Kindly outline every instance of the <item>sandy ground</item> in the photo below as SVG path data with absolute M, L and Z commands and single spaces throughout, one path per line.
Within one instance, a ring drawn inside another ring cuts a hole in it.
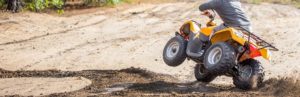
M 0 80 L 0 83 L 6 83 L 1 85 L 0 94 L 3 95 L 9 95 L 16 94 L 25 96 L 38 95 L 49 95 L 55 93 L 65 92 L 69 92 L 77 90 L 85 87 L 91 84 L 91 81 L 87 79 L 78 77 L 62 78 L 33 78 L 27 77 L 29 78 L 5 78 Z
M 88 13 L 66 16 L 67 17 L 45 14 L 28 12 L 15 14 L 1 13 L 0 18 L 0 68 L 11 71 L 18 71 L 22 74 L 16 74 L 16 76 L 7 76 L 7 72 L 1 73 L 0 86 L 0 95 L 31 95 L 35 96 L 67 92 L 77 90 L 87 90 L 82 88 L 92 83 L 86 80 L 89 79 L 93 82 L 98 81 L 89 78 L 88 74 L 84 76 L 86 78 L 77 78 L 78 76 L 52 76 L 43 76 L 44 73 L 37 75 L 34 73 L 29 74 L 37 76 L 24 76 L 21 72 L 32 71 L 37 71 L 37 73 L 44 71 L 53 70 L 72 72 L 79 72 L 83 70 L 118 70 L 132 67 L 141 68 L 157 73 L 170 75 L 178 81 L 169 81 L 178 86 L 174 83 L 187 83 L 182 86 L 189 87 L 188 83 L 195 81 L 193 70 L 195 63 L 191 61 L 187 61 L 182 65 L 178 67 L 170 67 L 164 64 L 162 57 L 163 48 L 165 44 L 174 34 L 183 22 L 190 19 L 195 20 L 203 24 L 207 21 L 206 17 L 200 16 L 197 7 L 200 3 L 198 2 L 174 2 L 176 3 L 153 4 L 143 4 L 132 6 L 124 6 L 113 9 L 101 9 Z M 262 60 L 264 66 L 266 71 L 266 80 L 273 81 L 269 78 L 290 77 L 296 79 L 300 78 L 299 70 L 300 40 L 298 39 L 300 36 L 300 10 L 293 7 L 283 5 L 265 4 L 257 5 L 245 4 L 245 10 L 251 18 L 255 32 L 264 39 L 272 43 L 281 50 L 278 52 L 273 52 L 273 60 L 269 62 Z M 212 82 L 212 85 L 220 86 L 226 89 L 214 87 L 215 92 L 233 92 L 238 96 L 244 94 L 234 89 L 230 90 L 232 86 L 231 78 L 221 77 Z M 222 94 L 209 94 L 209 88 L 200 88 L 201 91 L 183 92 L 189 94 L 191 93 L 204 92 L 209 95 L 220 96 Z M 164 79 L 158 79 L 143 82 L 159 81 Z M 252 95 L 252 92 L 246 92 L 245 95 Z M 115 94 L 114 91 L 107 93 L 109 95 Z M 95 94 L 85 94 L 88 95 L 98 95 L 96 91 Z M 218 18 L 217 23 L 222 23 Z M 113 84 L 124 83 L 122 81 Z M 180 89 L 177 91 L 172 91 L 176 94 Z M 70 94 L 79 96 L 75 93 Z M 41 87 L 46 90 L 40 90 Z M 56 91 L 60 89 L 64 91 Z M 156 92 L 150 91 L 152 94 Z M 15 82 L 10 84 L 5 83 Z M 102 89 L 104 87 L 97 87 Z M 119 88 L 117 90 L 124 90 Z

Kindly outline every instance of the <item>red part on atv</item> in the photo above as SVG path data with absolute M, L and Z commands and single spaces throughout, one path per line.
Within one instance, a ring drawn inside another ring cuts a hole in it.
M 249 45 L 250 51 L 250 57 L 253 58 L 261 56 L 261 54 L 259 50 L 255 45 L 251 44 Z

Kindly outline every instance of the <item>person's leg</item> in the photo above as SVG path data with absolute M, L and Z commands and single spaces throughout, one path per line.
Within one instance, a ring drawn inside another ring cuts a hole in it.
M 200 39 L 202 38 L 198 37 L 195 37 L 196 34 L 194 33 L 190 33 L 189 35 L 190 39 L 189 39 L 186 52 L 189 56 L 198 58 L 202 56 L 203 52 L 202 53 L 202 49 L 203 43 L 206 42 Z M 210 41 L 210 39 L 214 33 L 223 29 L 227 28 L 228 27 L 224 26 L 224 24 L 220 24 L 222 25 L 217 26 L 213 31 L 209 38 Z
M 215 33 L 216 32 L 226 28 L 228 28 L 224 25 L 226 24 L 222 24 L 214 28 L 213 32 L 210 34 L 209 39 L 210 40 Z
M 248 33 L 249 32 L 253 33 L 252 28 L 251 26 L 244 26 L 242 27 L 244 31 L 245 29 Z
M 187 54 L 188 55 L 195 58 L 198 58 L 202 56 L 202 51 L 201 53 L 202 48 L 202 44 L 203 44 L 200 38 L 199 37 L 195 37 L 196 34 L 194 33 L 190 33 L 189 36 L 190 39 L 189 39 L 186 52 Z

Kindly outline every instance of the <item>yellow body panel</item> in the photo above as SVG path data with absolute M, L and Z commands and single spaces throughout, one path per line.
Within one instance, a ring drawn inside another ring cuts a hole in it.
M 219 42 L 223 42 L 231 39 L 242 45 L 244 45 L 246 41 L 245 39 L 238 36 L 234 33 L 234 29 L 232 28 L 228 28 L 221 30 L 215 33 L 211 39 L 211 43 L 214 43 L 212 44 Z
M 271 52 L 267 49 L 264 48 L 259 50 L 261 54 L 261 56 L 267 60 L 271 60 Z
M 190 31 L 192 31 L 194 33 L 198 33 L 200 31 L 200 27 L 193 21 L 188 21 L 184 23 L 184 25 L 189 24 L 190 26 Z
M 221 30 L 215 33 L 211 39 L 211 43 L 213 44 L 219 42 L 223 42 L 231 39 L 235 41 L 241 45 L 245 45 L 245 43 L 247 40 L 243 38 L 236 35 L 234 31 L 236 31 L 232 28 L 227 28 L 222 30 Z M 267 60 L 271 60 L 271 54 L 269 50 L 265 48 L 261 49 L 258 51 L 262 54 L 260 55 Z M 255 45 L 257 48 L 257 45 L 256 44 L 251 42 L 251 44 Z
M 207 36 L 208 36 L 212 33 L 214 28 L 216 27 L 214 26 L 211 27 L 201 28 L 201 33 L 202 33 Z
M 245 45 L 245 43 L 247 40 L 243 38 L 238 36 L 235 31 L 237 31 L 233 28 L 228 28 L 221 30 L 215 33 L 211 38 L 211 43 L 214 44 L 220 42 L 224 42 L 230 40 L 231 40 L 235 41 L 241 45 Z M 213 31 L 216 26 L 212 26 L 200 28 L 194 21 L 188 21 L 184 23 L 184 25 L 189 24 L 190 26 L 190 28 L 189 28 L 191 32 L 196 33 L 196 36 L 193 38 L 199 38 L 200 33 L 204 34 L 206 36 L 210 36 L 210 33 L 211 35 Z M 271 58 L 271 54 L 269 50 L 265 48 L 261 49 L 258 51 L 260 52 L 262 57 L 268 60 L 272 59 Z M 251 44 L 255 44 L 253 45 L 257 46 L 256 44 L 251 42 Z M 250 56 L 248 55 L 246 56 L 249 56 L 245 58 L 247 58 Z

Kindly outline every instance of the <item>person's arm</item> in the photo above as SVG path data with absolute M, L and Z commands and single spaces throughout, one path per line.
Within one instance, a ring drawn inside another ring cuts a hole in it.
M 199 8 L 201 12 L 202 10 L 202 12 L 210 9 L 214 9 L 216 5 L 217 0 L 211 0 L 207 2 L 200 5 Z

